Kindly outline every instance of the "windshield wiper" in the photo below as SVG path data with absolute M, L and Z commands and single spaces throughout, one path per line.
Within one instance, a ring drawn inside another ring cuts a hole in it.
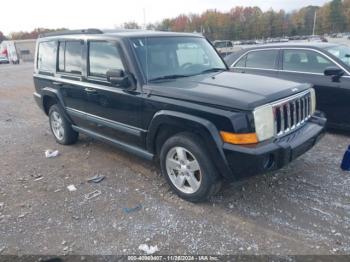
M 167 75 L 150 79 L 149 82 L 163 80 L 168 80 L 172 79 L 183 78 L 192 76 L 199 75 L 212 72 L 226 71 L 228 69 L 224 68 L 209 68 L 211 69 L 207 69 L 197 74 L 188 75 L 180 74 Z
M 199 73 L 200 74 L 210 73 L 213 72 L 225 71 L 228 69 L 224 68 L 209 68 L 211 69 L 207 69 Z
M 172 75 L 167 75 L 159 77 L 153 78 L 147 81 L 149 81 L 149 82 L 161 80 L 165 80 L 174 79 L 188 77 L 192 75 L 184 75 L 178 74 L 174 74 Z

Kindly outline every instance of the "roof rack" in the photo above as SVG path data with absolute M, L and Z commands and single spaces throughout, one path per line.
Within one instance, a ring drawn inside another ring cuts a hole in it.
M 132 32 L 144 32 L 149 30 L 139 29 L 128 29 L 118 28 L 116 29 L 105 29 L 104 28 L 103 33 L 117 33 Z
M 102 31 L 98 29 L 93 29 L 89 28 L 91 29 L 87 29 L 71 30 L 66 30 L 53 32 L 45 33 L 39 35 L 39 38 L 46 37 L 56 36 L 65 35 L 69 35 L 86 34 L 103 34 L 103 31 Z

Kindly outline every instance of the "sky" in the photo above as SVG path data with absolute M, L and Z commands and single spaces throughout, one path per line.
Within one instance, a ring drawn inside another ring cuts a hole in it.
M 119 26 L 125 22 L 134 21 L 140 24 L 158 22 L 165 18 L 170 18 L 175 17 L 180 14 L 185 14 L 194 13 L 199 14 L 208 9 L 216 9 L 219 11 L 227 11 L 236 6 L 258 6 L 265 11 L 271 8 L 275 10 L 283 9 L 287 11 L 291 11 L 309 5 L 322 5 L 330 0 L 150 0 L 146 1 L 142 0 L 67 0 L 17 0 L 12 8 L 6 8 L 6 11 L 2 10 L 0 17 L 0 29 L 5 35 L 15 31 L 30 31 L 37 27 L 54 28 L 60 28 L 64 27 L 69 29 L 90 28 L 112 29 Z

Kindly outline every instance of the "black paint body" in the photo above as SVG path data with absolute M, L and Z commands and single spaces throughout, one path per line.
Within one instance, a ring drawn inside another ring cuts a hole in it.
M 39 106 L 47 113 L 48 107 L 53 100 L 61 105 L 75 130 L 113 144 L 140 156 L 153 160 L 157 155 L 159 137 L 162 131 L 167 130 L 171 132 L 189 131 L 195 133 L 203 139 L 214 162 L 221 175 L 229 179 L 235 179 L 280 168 L 312 147 L 323 134 L 324 119 L 316 116 L 311 118 L 307 124 L 296 133 L 289 134 L 284 142 L 280 139 L 273 139 L 255 145 L 241 146 L 224 144 L 218 132 L 248 133 L 255 132 L 252 110 L 257 107 L 296 94 L 291 90 L 296 87 L 300 92 L 308 89 L 311 85 L 258 76 L 237 74 L 228 71 L 217 73 L 211 73 L 180 79 L 151 83 L 147 83 L 130 44 L 130 39 L 134 37 L 154 37 L 180 36 L 202 37 L 197 35 L 153 32 L 125 32 L 121 33 L 66 35 L 39 38 L 38 42 L 52 40 L 80 40 L 84 42 L 84 50 L 81 55 L 84 61 L 82 75 L 76 76 L 54 72 L 39 72 L 36 65 L 34 73 L 35 91 L 34 96 Z M 87 73 L 87 45 L 90 40 L 110 41 L 116 44 L 121 51 L 123 62 L 131 84 L 128 88 L 117 87 L 95 78 L 90 78 Z M 274 164 L 266 168 L 266 157 L 274 156 Z

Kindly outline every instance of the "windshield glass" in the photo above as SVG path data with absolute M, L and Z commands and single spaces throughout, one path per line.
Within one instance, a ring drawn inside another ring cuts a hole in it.
M 337 57 L 349 66 L 350 66 L 350 49 L 348 46 L 342 45 L 338 45 L 340 46 L 329 47 L 325 49 L 333 55 Z
M 228 43 L 226 42 L 217 42 L 213 45 L 217 48 L 224 48 L 228 46 Z
M 150 37 L 148 38 L 137 38 L 131 40 L 132 45 L 141 64 L 143 72 L 149 81 L 161 78 L 168 78 L 183 77 L 205 73 L 211 70 L 226 70 L 226 66 L 214 49 L 204 38 L 196 37 Z

